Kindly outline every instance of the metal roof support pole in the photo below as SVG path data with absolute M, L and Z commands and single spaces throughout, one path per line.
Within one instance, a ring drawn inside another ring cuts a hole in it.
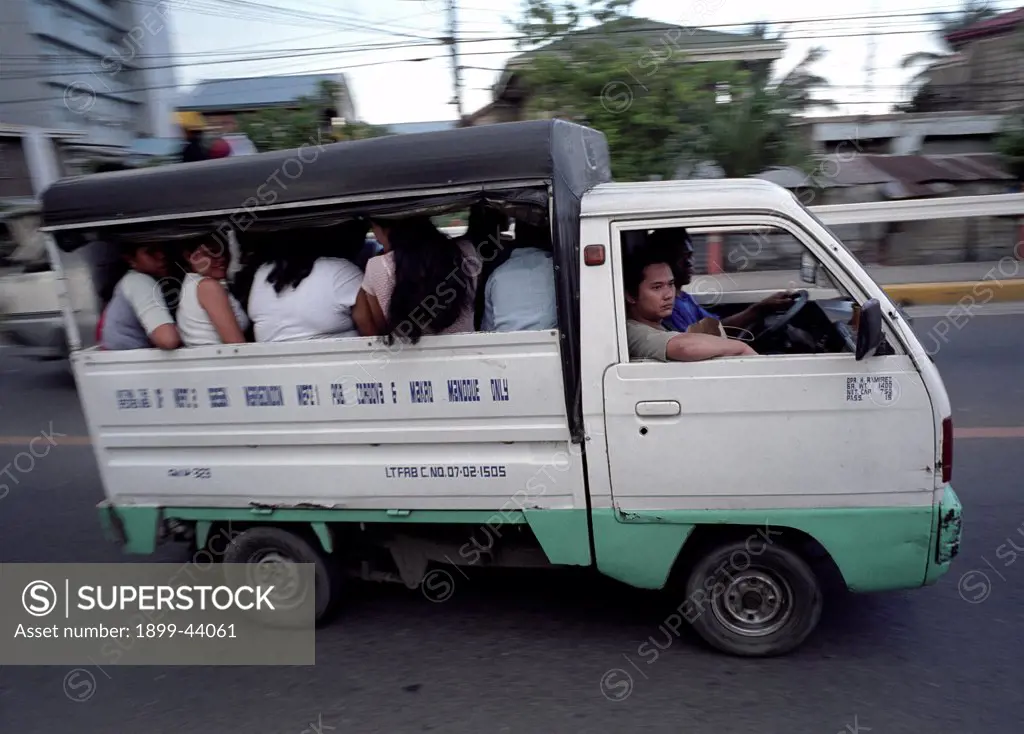
M 44 237 L 46 250 L 51 266 L 56 277 L 56 289 L 65 324 L 65 330 L 70 350 L 74 352 L 82 348 L 81 337 L 70 296 L 68 288 L 68 282 L 63 267 L 59 250 L 53 235 L 46 233 Z

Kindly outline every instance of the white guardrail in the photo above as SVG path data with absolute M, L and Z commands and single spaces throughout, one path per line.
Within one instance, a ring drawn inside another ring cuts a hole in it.
M 1024 218 L 1024 192 L 1011 194 L 979 195 L 928 199 L 811 206 L 807 208 L 828 225 L 878 223 L 932 219 L 950 219 L 991 216 Z

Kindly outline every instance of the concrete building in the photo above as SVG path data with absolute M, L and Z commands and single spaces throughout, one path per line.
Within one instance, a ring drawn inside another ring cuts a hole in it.
M 173 105 L 175 81 L 166 0 L 0 0 L 0 46 L 3 50 L 3 69 L 0 78 L 0 119 L 2 123 L 83 133 L 85 147 L 127 149 L 138 136 L 168 137 L 176 134 L 173 128 Z
M 995 152 L 995 140 L 1002 127 L 1004 115 L 990 112 L 948 111 L 921 113 L 900 113 L 806 118 L 805 129 L 813 150 L 820 154 L 842 153 L 889 154 L 899 155 L 926 154 L 988 153 Z
M 975 112 L 1007 112 L 1024 105 L 1024 7 L 949 34 L 945 39 L 955 53 L 928 68 L 924 90 L 927 94 L 926 104 L 929 110 L 969 110 Z

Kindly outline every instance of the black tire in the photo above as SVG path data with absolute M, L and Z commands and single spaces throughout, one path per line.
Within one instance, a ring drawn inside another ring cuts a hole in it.
M 715 547 L 696 562 L 686 581 L 686 618 L 697 633 L 710 645 L 729 654 L 746 657 L 768 657 L 786 654 L 802 644 L 819 622 L 823 604 L 823 596 L 818 578 L 808 564 L 796 553 L 777 544 L 770 545 L 758 539 L 755 543 L 733 542 Z
M 317 548 L 300 535 L 285 529 L 271 526 L 256 526 L 243 531 L 234 537 L 225 550 L 223 560 L 224 564 L 243 564 L 258 563 L 270 553 L 296 563 L 310 563 L 314 566 L 315 596 L 315 620 L 318 625 L 328 621 L 337 608 L 341 594 L 341 578 L 334 564 Z

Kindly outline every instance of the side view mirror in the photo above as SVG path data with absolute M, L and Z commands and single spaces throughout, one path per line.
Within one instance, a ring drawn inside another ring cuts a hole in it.
M 817 273 L 819 265 L 815 257 L 806 251 L 802 255 L 801 259 L 800 276 L 803 282 L 813 285 L 817 283 Z
M 880 345 L 883 337 L 881 307 L 878 300 L 873 298 L 866 301 L 861 307 L 858 322 L 856 350 L 856 360 L 860 361 L 867 357 L 873 356 Z

